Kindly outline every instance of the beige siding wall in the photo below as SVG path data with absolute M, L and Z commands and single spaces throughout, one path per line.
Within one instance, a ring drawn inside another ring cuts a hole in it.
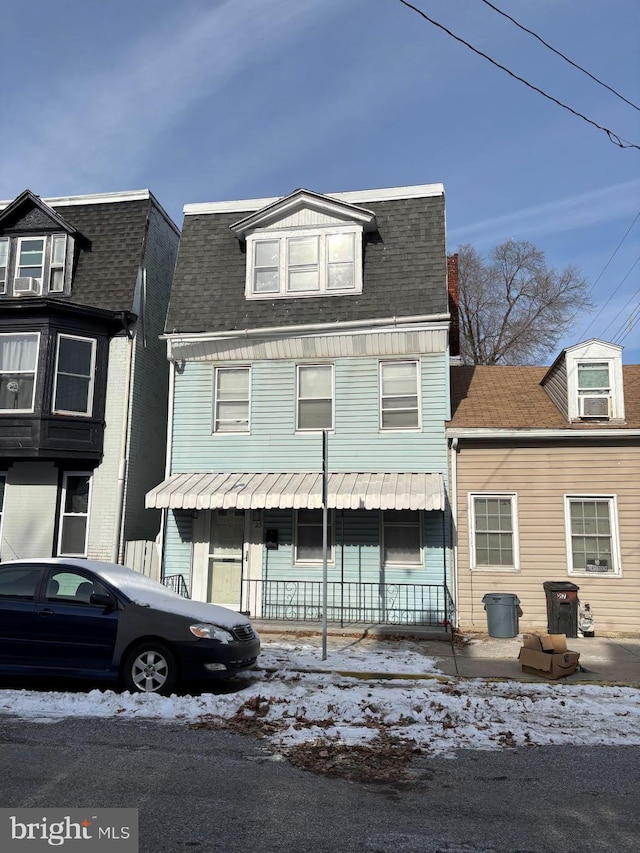
M 482 602 L 483 594 L 490 592 L 515 593 L 520 597 L 523 612 L 519 630 L 547 630 L 545 597 L 542 585 L 545 580 L 570 580 L 580 587 L 580 600 L 591 604 L 596 620 L 596 633 L 640 633 L 640 448 L 629 443 L 614 447 L 588 447 L 576 442 L 562 446 L 524 447 L 467 446 L 461 441 L 457 462 L 458 603 L 459 623 L 462 630 L 486 630 L 486 616 Z M 620 576 L 570 576 L 567 569 L 564 494 L 616 495 L 622 572 Z M 520 572 L 470 570 L 468 492 L 477 491 L 508 491 L 517 493 L 520 558 Z

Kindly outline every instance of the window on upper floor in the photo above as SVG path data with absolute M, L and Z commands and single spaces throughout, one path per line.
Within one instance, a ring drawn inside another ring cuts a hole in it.
M 65 234 L 10 237 L 0 237 L 0 293 L 10 297 L 64 293 L 68 284 L 69 266 L 67 262 L 70 238 Z
M 568 571 L 569 575 L 620 575 L 620 555 L 616 500 L 614 495 L 566 495 L 565 500 L 565 520 L 566 526 Z
M 422 521 L 420 511 L 412 510 L 385 510 L 382 514 L 382 563 L 384 567 L 423 567 L 422 538 Z
M 2 525 L 3 521 L 4 505 L 6 486 L 6 474 L 0 474 L 0 561 L 2 557 L 1 549 L 2 543 Z
M 587 418 L 608 419 L 611 414 L 611 385 L 609 365 L 607 362 L 578 362 L 577 368 L 578 386 L 579 414 L 581 418 Z
M 420 429 L 419 363 L 415 361 L 386 361 L 380 363 L 380 429 L 385 430 L 407 430 Z
M 283 232 L 271 231 L 256 233 L 247 238 L 247 273 L 246 296 L 250 299 L 349 294 L 362 292 L 362 227 L 344 225 L 330 228 L 316 229 L 297 229 Z
M 0 294 L 6 293 L 7 279 L 7 273 L 9 250 L 9 241 L 7 237 L 0 237 Z
M 60 414 L 85 415 L 92 415 L 95 366 L 96 341 L 93 339 L 60 334 L 57 341 L 56 366 L 53 397 L 53 411 Z
M 495 571 L 519 571 L 519 562 L 517 532 L 517 510 L 515 494 L 473 494 L 469 494 L 470 564 L 472 570 L 483 569 Z
M 33 412 L 38 359 L 39 341 L 40 337 L 38 333 L 1 333 L 0 338 L 0 412 L 9 413 Z
M 297 366 L 296 421 L 296 430 L 305 431 L 333 429 L 333 404 L 334 394 L 333 365 L 306 364 Z
M 250 367 L 217 367 L 214 372 L 214 412 L 213 433 L 248 433 L 250 429 L 250 389 L 251 371 Z
M 61 505 L 58 534 L 58 547 L 57 552 L 59 556 L 85 557 L 87 552 L 88 526 L 90 507 L 92 478 L 90 473 L 73 472 L 63 474 Z

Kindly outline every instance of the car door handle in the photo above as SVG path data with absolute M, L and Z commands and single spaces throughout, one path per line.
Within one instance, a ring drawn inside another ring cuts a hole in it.
M 43 609 L 38 611 L 38 615 L 42 616 L 46 616 L 55 615 L 55 611 L 49 608 L 48 608 Z

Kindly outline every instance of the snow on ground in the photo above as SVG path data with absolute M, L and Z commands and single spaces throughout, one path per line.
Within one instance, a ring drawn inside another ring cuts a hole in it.
M 241 676 L 237 691 L 173 697 L 94 690 L 87 693 L 0 689 L 0 712 L 5 721 L 18 718 L 50 723 L 71 716 L 156 720 L 175 723 L 204 723 L 212 726 L 234 724 L 235 728 L 268 736 L 273 746 L 284 750 L 320 739 L 345 744 L 367 744 L 381 735 L 410 740 L 425 751 L 454 755 L 454 749 L 488 749 L 527 744 L 593 744 L 640 745 L 640 689 L 545 682 L 492 681 L 438 677 L 423 679 L 365 679 L 309 670 L 332 667 L 353 672 L 436 672 L 434 661 L 410 649 L 396 650 L 349 648 L 331 653 L 327 662 L 321 661 L 319 650 L 314 645 L 266 642 L 260 660 L 262 670 Z

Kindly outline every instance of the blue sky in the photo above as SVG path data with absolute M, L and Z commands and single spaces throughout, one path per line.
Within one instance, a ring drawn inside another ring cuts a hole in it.
M 553 266 L 577 265 L 593 286 L 594 313 L 577 317 L 562 347 L 595 336 L 623 342 L 626 363 L 640 361 L 640 218 L 627 233 L 640 209 L 640 150 L 616 148 L 604 134 L 506 75 L 394 0 L 111 0 L 105 2 L 35 0 L 3 7 L 3 119 L 0 137 L 0 198 L 10 199 L 27 187 L 42 197 L 150 188 L 179 225 L 184 203 L 283 195 L 302 185 L 321 193 L 442 182 L 446 193 L 449 252 L 466 241 L 482 252 L 508 237 L 535 241 Z M 412 0 L 416 6 L 519 75 L 626 139 L 640 145 L 640 113 L 566 63 L 479 0 Z M 636 104 L 640 104 L 640 3 L 630 0 L 495 0 L 495 4 Z

